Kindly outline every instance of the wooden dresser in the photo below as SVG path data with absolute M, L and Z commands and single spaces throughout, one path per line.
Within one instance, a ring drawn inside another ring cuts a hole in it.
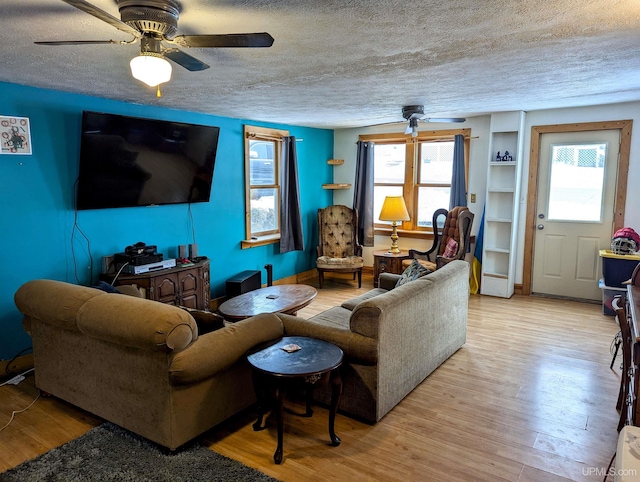
M 146 298 L 168 304 L 203 310 L 209 310 L 210 288 L 210 275 L 209 260 L 204 260 L 189 266 L 179 266 L 172 268 L 135 275 L 131 274 L 120 274 L 114 286 L 136 284 L 144 293 Z

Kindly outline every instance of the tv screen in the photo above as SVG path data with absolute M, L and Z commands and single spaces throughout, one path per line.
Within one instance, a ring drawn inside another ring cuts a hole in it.
M 133 117 L 113 114 L 84 111 L 82 121 L 81 147 L 76 206 L 78 210 L 204 202 L 209 202 L 219 133 L 218 127 Z

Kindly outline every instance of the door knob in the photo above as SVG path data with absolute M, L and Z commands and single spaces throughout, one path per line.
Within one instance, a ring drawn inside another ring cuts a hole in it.
M 538 224 L 537 227 L 538 230 L 542 230 L 544 229 L 544 225 L 542 224 Z

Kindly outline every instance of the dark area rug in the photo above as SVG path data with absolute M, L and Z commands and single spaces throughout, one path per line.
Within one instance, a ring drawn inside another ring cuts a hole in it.
M 28 482 L 33 481 L 169 481 L 173 482 L 184 481 L 273 481 L 277 480 L 238 462 L 216 453 L 195 442 L 191 442 L 172 454 L 157 445 L 139 436 L 110 423 L 104 423 L 78 438 L 7 471 L 0 474 L 0 481 Z

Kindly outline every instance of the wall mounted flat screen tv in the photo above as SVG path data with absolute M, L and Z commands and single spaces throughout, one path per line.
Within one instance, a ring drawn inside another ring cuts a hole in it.
M 218 127 L 125 116 L 113 114 L 83 111 L 80 157 L 76 207 L 80 210 L 204 202 L 208 202 L 210 198 L 219 133 Z

